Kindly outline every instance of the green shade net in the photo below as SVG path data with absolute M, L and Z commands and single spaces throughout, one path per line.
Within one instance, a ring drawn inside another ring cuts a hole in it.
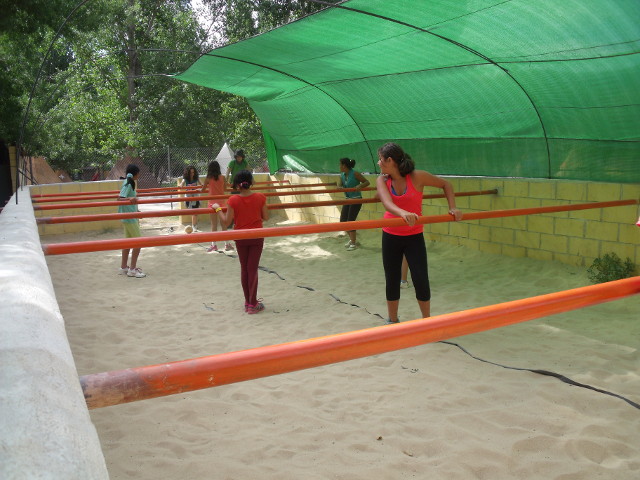
M 411 0 L 351 0 L 253 38 L 208 52 L 177 78 L 181 80 L 246 97 L 262 123 L 271 169 L 301 170 L 321 173 L 338 171 L 338 159 L 347 156 L 357 160 L 356 170 L 377 172 L 377 149 L 389 140 L 399 143 L 414 159 L 418 167 L 435 173 L 457 175 L 572 179 L 615 182 L 640 182 L 640 0 Z

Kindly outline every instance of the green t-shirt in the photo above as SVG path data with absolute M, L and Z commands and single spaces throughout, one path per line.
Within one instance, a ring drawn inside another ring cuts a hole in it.
M 227 175 L 229 171 L 231 174 L 230 180 L 232 183 L 235 176 L 238 172 L 239 172 L 243 170 L 248 170 L 248 164 L 245 158 L 239 163 L 234 159 L 229 163 L 227 173 Z

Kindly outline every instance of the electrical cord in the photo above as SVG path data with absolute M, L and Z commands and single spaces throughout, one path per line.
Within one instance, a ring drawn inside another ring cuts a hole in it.
M 621 395 L 589 385 L 577 382 L 569 378 L 564 375 L 546 370 L 515 367 L 501 364 L 484 359 L 474 355 L 460 345 L 454 342 L 443 340 L 436 343 L 442 343 L 457 347 L 473 359 L 496 366 L 507 369 L 522 371 L 526 371 L 556 378 L 567 384 L 583 388 L 614 397 L 624 401 L 633 407 L 640 410 L 640 404 L 637 403 Z M 380 314 L 370 312 L 365 308 L 353 303 L 344 302 L 340 298 L 330 292 L 328 295 L 336 301 L 340 303 L 365 310 L 368 314 L 383 318 Z M 280 280 L 286 280 L 275 271 L 264 267 L 259 267 L 259 269 L 268 273 L 276 275 Z M 311 291 L 317 291 L 309 286 L 296 285 L 296 287 L 305 289 Z

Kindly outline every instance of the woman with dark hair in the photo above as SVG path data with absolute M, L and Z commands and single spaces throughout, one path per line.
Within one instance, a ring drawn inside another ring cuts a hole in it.
M 118 198 L 123 204 L 118 207 L 118 213 L 138 212 L 137 204 L 135 203 L 136 191 L 136 181 L 139 176 L 140 170 L 138 166 L 134 164 L 129 164 L 126 169 L 126 175 Z M 129 263 L 129 255 L 130 249 L 122 249 L 122 255 L 121 266 L 118 273 L 129 277 L 142 278 L 146 276 L 136 265 L 141 248 L 135 248 L 131 250 L 131 260 Z M 126 238 L 135 238 L 141 236 L 138 218 L 122 219 Z
M 384 218 L 403 218 L 406 224 L 396 227 L 384 227 L 382 235 L 382 252 L 386 283 L 386 297 L 389 318 L 386 323 L 398 323 L 398 310 L 400 295 L 401 268 L 404 255 L 408 264 L 415 290 L 416 298 L 423 317 L 430 317 L 430 301 L 431 295 L 428 274 L 427 255 L 423 232 L 423 225 L 415 223 L 422 214 L 422 189 L 427 186 L 441 188 L 446 196 L 450 213 L 456 221 L 462 220 L 462 213 L 456 207 L 453 188 L 448 181 L 422 170 L 416 170 L 413 160 L 396 143 L 388 143 L 379 148 L 378 153 L 381 174 L 377 180 L 377 193 L 386 210 Z
M 208 191 L 209 196 L 216 195 L 224 195 L 225 180 L 221 173 L 220 164 L 214 160 L 208 164 L 207 176 L 201 190 L 203 192 Z M 218 230 L 218 224 L 220 221 L 220 229 L 224 230 L 221 220 L 216 212 L 212 211 L 210 214 L 211 226 L 211 231 L 214 232 Z M 218 200 L 208 200 L 208 208 L 213 208 L 213 205 L 217 202 L 220 207 L 226 207 L 226 200 L 222 199 Z M 207 253 L 219 251 L 216 242 L 212 242 L 210 247 L 207 249 Z M 230 241 L 225 241 L 225 250 L 230 251 L 234 249 Z
M 368 186 L 370 183 L 361 173 L 354 170 L 355 160 L 347 158 L 340 158 L 340 179 L 338 186 L 344 188 L 355 188 L 356 191 L 345 192 L 345 196 L 349 199 L 361 199 L 362 197 L 360 190 Z M 355 221 L 363 204 L 353 204 L 343 205 L 340 218 L 340 222 Z M 356 230 L 347 231 L 349 242 L 344 246 L 349 250 L 354 250 L 357 248 L 356 239 Z
M 258 192 L 252 192 L 253 178 L 252 173 L 244 169 L 235 175 L 232 188 L 240 193 L 232 196 L 227 200 L 227 209 L 224 213 L 218 203 L 213 205 L 214 210 L 220 216 L 223 226 L 227 226 L 234 220 L 235 229 L 253 229 L 262 228 L 264 220 L 269 219 L 269 213 L 266 204 L 266 196 Z M 258 267 L 264 243 L 264 238 L 236 240 L 236 248 L 241 267 L 241 284 L 244 292 L 245 302 L 244 308 L 246 313 L 255 314 L 265 309 L 264 304 L 257 298 L 258 280 Z
M 180 182 L 179 187 L 193 187 L 202 185 L 199 178 L 199 175 L 196 168 L 193 166 L 187 166 L 184 171 L 183 178 Z M 191 202 L 187 201 L 185 206 L 188 209 L 200 208 L 200 201 Z M 192 223 L 193 231 L 196 232 L 198 231 L 197 227 L 198 219 L 198 215 L 192 215 Z M 194 190 L 193 193 L 189 193 L 186 195 L 191 196 L 196 194 Z

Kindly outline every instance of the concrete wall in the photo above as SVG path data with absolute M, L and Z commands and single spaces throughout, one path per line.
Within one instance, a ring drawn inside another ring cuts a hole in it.
M 621 259 L 629 258 L 640 268 L 640 228 L 635 226 L 639 213 L 638 205 L 628 206 L 461 222 L 425 225 L 425 234 L 428 239 L 464 246 L 482 251 L 516 257 L 527 257 L 589 267 L 595 258 L 614 251 Z M 457 192 L 497 189 L 499 194 L 457 198 L 457 206 L 465 212 L 476 212 L 505 209 L 536 207 L 628 199 L 640 199 L 640 184 L 621 184 L 586 182 L 562 180 L 448 177 Z M 339 207 L 315 207 L 297 211 L 285 210 L 287 217 L 292 220 L 319 223 L 339 221 Z M 337 181 L 338 175 L 305 175 L 285 174 L 292 183 L 313 183 Z M 444 215 L 449 210 L 445 199 L 424 200 L 424 215 Z M 380 203 L 364 205 L 357 220 L 380 219 L 384 211 Z M 282 202 L 337 199 L 343 199 L 345 194 L 324 194 L 316 196 L 280 197 Z M 375 186 L 375 175 L 364 175 Z M 372 197 L 375 192 L 362 192 L 365 198 Z M 434 189 L 427 189 L 424 193 L 441 193 Z
M 108 475 L 97 434 L 89 416 L 66 335 L 64 321 L 60 313 L 46 263 L 42 252 L 29 193 L 23 189 L 19 193 L 20 204 L 16 205 L 15 195 L 0 214 L 0 479 L 107 479 Z
M 90 192 L 97 194 L 108 191 L 120 190 L 123 180 L 110 180 L 106 181 L 82 182 L 74 182 L 38 185 L 29 187 L 31 195 Z M 38 230 L 41 235 L 54 235 L 58 234 L 110 229 L 122 230 L 122 223 L 118 219 L 114 221 L 49 224 L 38 225 Z M 36 218 L 75 215 L 89 215 L 94 214 L 117 213 L 117 206 L 107 207 L 73 208 L 69 209 L 39 210 L 35 212 Z M 88 202 L 116 201 L 119 194 L 113 194 L 111 199 L 86 200 Z M 52 203 L 34 203 L 34 205 L 51 205 Z M 62 201 L 53 203 L 66 203 Z

